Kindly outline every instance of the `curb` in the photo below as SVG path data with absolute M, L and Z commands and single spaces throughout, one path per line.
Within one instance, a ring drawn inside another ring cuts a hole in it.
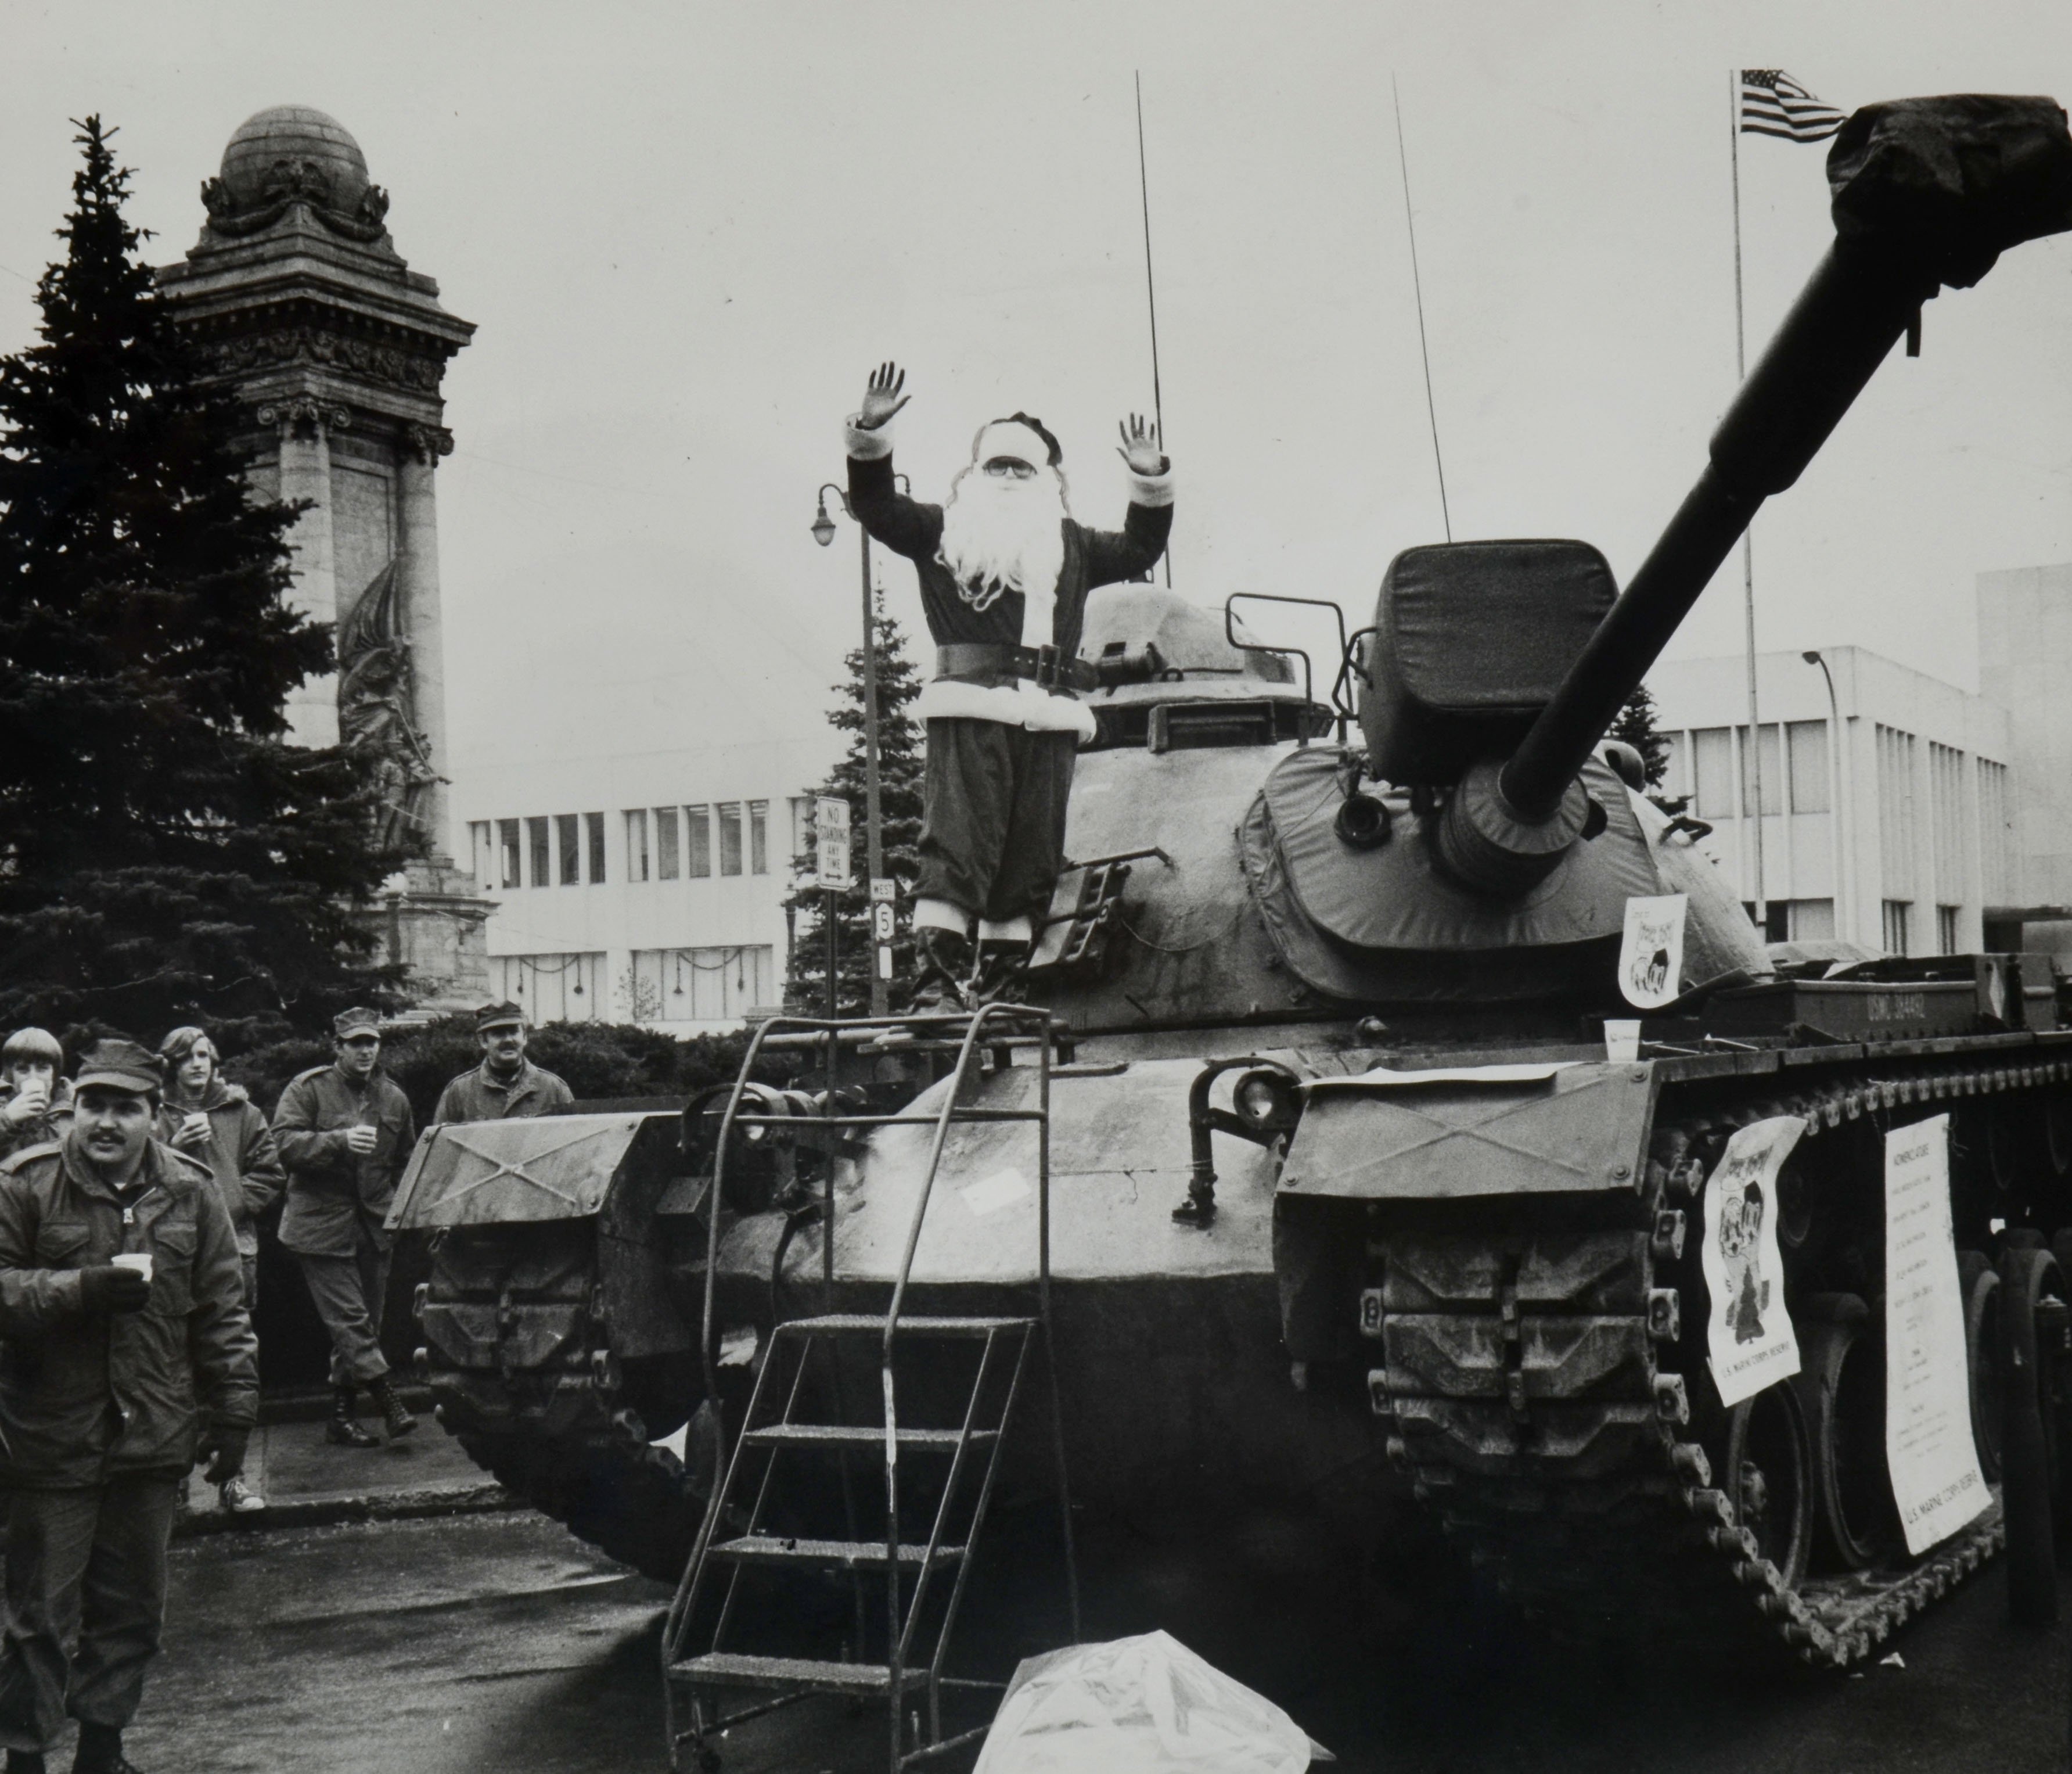
M 175 1517 L 172 1537 L 176 1540 L 228 1533 L 243 1534 L 290 1529 L 516 1510 L 528 1506 L 493 1481 L 470 1485 L 358 1495 L 337 1495 L 271 1504 L 264 1510 L 233 1515 L 213 1508 L 188 1511 Z

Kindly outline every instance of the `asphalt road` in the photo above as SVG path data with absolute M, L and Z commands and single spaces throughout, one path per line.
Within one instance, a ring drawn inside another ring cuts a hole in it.
M 1209 1545 L 1187 1532 L 1088 1536 L 1087 1636 L 1101 1638 L 1161 1625 L 1284 1706 L 1354 1774 L 1942 1774 L 2056 1772 L 2066 1768 L 2068 1631 L 2025 1634 L 2008 1624 L 2000 1569 L 1993 1567 L 1897 1641 L 1905 1668 L 1879 1666 L 1857 1677 L 1758 1685 L 1681 1665 L 1581 1667 L 1502 1627 L 1466 1616 L 1402 1572 L 1378 1587 L 1352 1559 L 1288 1524 L 1263 1521 Z M 541 1518 L 512 1513 L 210 1537 L 177 1546 L 168 1645 L 128 1747 L 150 1774 L 308 1770 L 313 1774 L 584 1774 L 663 1767 L 656 1646 L 664 1591 L 604 1561 Z M 725 1747 L 733 1774 L 845 1774 L 885 1767 L 881 1717 L 818 1699 L 738 1729 Z M 1004 1644 L 1032 1642 L 1046 1631 L 1054 1597 L 1031 1576 L 1006 1605 L 993 1602 L 985 1632 Z

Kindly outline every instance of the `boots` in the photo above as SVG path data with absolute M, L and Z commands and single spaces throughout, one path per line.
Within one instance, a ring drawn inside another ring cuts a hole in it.
M 978 968 L 974 994 L 981 1005 L 1000 1002 L 1019 1003 L 1024 999 L 1027 964 L 1031 953 L 1031 943 L 1020 940 L 983 941 L 978 945 Z
M 121 1747 L 121 1732 L 118 1728 L 81 1721 L 72 1774 L 142 1774 L 124 1755 Z
M 972 1007 L 965 986 L 972 965 L 972 945 L 964 933 L 934 927 L 920 927 L 915 932 L 916 953 L 920 965 L 910 1008 L 915 1014 L 964 1011 Z
M 354 1413 L 354 1388 L 349 1385 L 333 1387 L 333 1410 L 326 1428 L 326 1440 L 331 1444 L 369 1449 L 380 1445 L 378 1438 L 357 1423 Z
M 368 1389 L 372 1400 L 382 1414 L 384 1431 L 390 1441 L 415 1431 L 418 1421 L 406 1408 L 393 1389 L 389 1376 L 384 1375 L 372 1382 Z
M 46 1774 L 46 1760 L 40 1752 L 10 1748 L 6 1753 L 5 1764 L 6 1774 Z

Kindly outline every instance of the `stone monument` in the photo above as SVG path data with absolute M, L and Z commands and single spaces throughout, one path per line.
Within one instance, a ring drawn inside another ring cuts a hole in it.
M 434 475 L 438 459 L 453 449 L 440 390 L 446 362 L 468 343 L 475 327 L 442 308 L 434 281 L 405 265 L 384 227 L 388 201 L 352 135 L 325 113 L 304 106 L 278 106 L 252 116 L 230 138 L 218 175 L 201 186 L 207 220 L 184 261 L 158 270 L 158 287 L 250 421 L 246 444 L 251 481 L 268 495 L 308 504 L 290 536 L 297 607 L 335 628 L 338 673 L 305 684 L 289 707 L 293 737 L 308 746 L 347 745 L 365 753 L 380 789 L 378 835 L 410 859 L 384 892 L 374 923 L 389 961 L 410 968 L 412 993 L 430 1008 L 476 1005 L 489 994 L 483 925 L 492 908 L 451 858 Z

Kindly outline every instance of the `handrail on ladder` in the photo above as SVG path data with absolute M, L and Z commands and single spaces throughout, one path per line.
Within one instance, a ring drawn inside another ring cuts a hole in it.
M 1042 1328 L 1054 1424 L 1059 1402 L 1050 1315 L 1049 1153 L 1050 1012 L 1042 1006 L 997 1002 L 941 1017 L 943 1022 L 967 1023 L 948 1090 L 936 1117 L 927 1170 L 912 1216 L 886 1322 L 881 1353 L 888 1493 L 888 1666 L 895 1696 L 900 1687 L 904 1646 L 899 1618 L 896 1411 L 892 1364 L 895 1336 L 927 1206 L 971 1060 L 989 1022 L 1013 1027 L 1034 1021 L 1042 1038 L 1038 1080 L 1038 1318 Z M 747 1085 L 767 1038 L 779 1030 L 821 1033 L 827 1037 L 831 1100 L 839 1031 L 919 1021 L 886 1017 L 814 1018 L 794 1016 L 771 1018 L 756 1027 L 728 1098 L 714 1150 L 713 1181 L 709 1194 L 701 1348 L 707 1398 L 713 1403 L 720 1446 L 712 1488 L 694 1546 L 666 1621 L 661 1646 L 667 1670 L 680 1630 L 688 1625 L 692 1580 L 713 1536 L 730 1460 L 724 1420 L 720 1417 L 713 1340 L 720 1212 L 727 1154 Z M 824 1281 L 832 1286 L 833 1165 L 831 1153 L 823 1175 L 821 1241 Z M 1062 1495 L 1072 1636 L 1079 1637 L 1079 1606 L 1067 1492 Z M 829 1116 L 821 1124 L 830 1129 L 878 1124 L 883 1117 Z M 1066 1482 L 1061 1431 L 1057 1443 L 1061 1488 Z

